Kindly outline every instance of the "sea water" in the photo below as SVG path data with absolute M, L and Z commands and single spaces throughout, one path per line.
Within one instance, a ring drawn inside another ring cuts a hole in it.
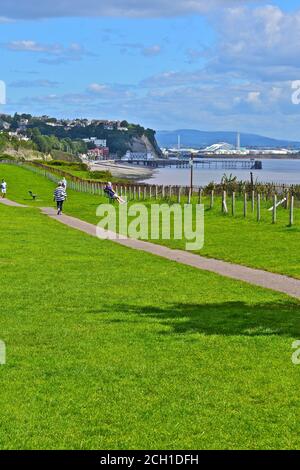
M 219 183 L 224 174 L 236 176 L 239 181 L 250 181 L 250 170 L 253 173 L 254 181 L 267 183 L 272 182 L 280 184 L 300 184 L 300 160 L 292 160 L 262 159 L 263 169 L 261 170 L 229 169 L 198 168 L 194 167 L 194 185 L 204 186 L 212 182 Z M 190 168 L 181 169 L 172 167 L 173 168 L 161 168 L 156 170 L 151 178 L 144 181 L 149 184 L 168 185 L 180 185 L 184 186 L 190 184 Z

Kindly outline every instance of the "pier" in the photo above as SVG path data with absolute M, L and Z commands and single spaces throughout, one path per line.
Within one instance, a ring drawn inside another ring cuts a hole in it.
M 222 169 L 233 169 L 262 170 L 262 161 L 253 159 L 231 159 L 215 158 L 211 159 L 205 158 L 193 158 L 193 164 L 195 168 Z M 177 159 L 155 159 L 151 160 L 143 159 L 132 159 L 126 163 L 139 166 L 145 166 L 153 168 L 164 168 L 168 167 L 171 168 L 173 167 L 181 169 L 188 168 L 190 167 L 190 161 L 186 159 L 187 160 Z M 125 163 L 124 161 L 117 161 L 114 163 Z

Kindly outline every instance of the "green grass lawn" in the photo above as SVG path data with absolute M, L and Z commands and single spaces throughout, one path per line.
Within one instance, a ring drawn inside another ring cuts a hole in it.
M 291 363 L 292 342 L 300 337 L 300 303 L 285 296 L 194 269 L 97 239 L 63 226 L 34 210 L 0 206 L 0 284 L 1 296 L 0 339 L 7 343 L 7 365 L 0 366 L 1 404 L 0 449 L 74 448 L 79 449 L 238 449 L 295 449 L 300 447 L 299 425 L 300 411 L 299 382 L 300 367 Z M 46 183 L 41 195 L 45 198 L 51 186 Z
M 288 228 L 288 211 L 280 207 L 278 211 L 278 221 L 277 225 L 272 225 L 272 215 L 267 210 L 271 203 L 262 203 L 262 221 L 257 224 L 255 214 L 251 213 L 250 202 L 248 209 L 248 216 L 246 221 L 243 217 L 242 202 L 237 200 L 237 217 L 225 216 L 221 213 L 221 201 L 216 197 L 215 206 L 213 210 L 208 209 L 209 201 L 205 199 L 206 208 L 205 215 L 205 244 L 200 254 L 208 257 L 212 257 L 288 275 L 293 277 L 300 278 L 300 208 L 295 208 L 295 226 Z M 8 196 L 17 201 L 37 206 L 48 206 L 52 204 L 53 184 L 44 178 L 24 169 L 1 164 L 0 169 L 0 179 L 2 174 L 7 179 L 9 190 Z M 69 214 L 95 224 L 99 221 L 96 216 L 96 209 L 100 202 L 107 202 L 107 198 L 69 191 L 69 199 L 64 210 Z M 184 249 L 186 242 L 175 240 L 161 240 L 158 242 L 174 248 Z M 41 200 L 34 203 L 29 200 L 28 189 L 38 193 Z

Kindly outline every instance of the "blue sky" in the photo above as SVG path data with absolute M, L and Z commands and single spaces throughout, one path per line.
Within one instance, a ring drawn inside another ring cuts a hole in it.
M 192 128 L 206 130 L 237 130 L 300 140 L 300 107 L 292 104 L 292 82 L 300 79 L 300 8 L 294 0 L 279 1 L 203 0 L 69 0 L 60 3 L 32 0 L 0 0 L 0 17 L 1 79 L 7 84 L 7 104 L 1 106 L 0 111 L 8 113 L 27 112 L 38 115 L 45 114 L 58 117 L 79 117 L 124 119 L 157 129 Z

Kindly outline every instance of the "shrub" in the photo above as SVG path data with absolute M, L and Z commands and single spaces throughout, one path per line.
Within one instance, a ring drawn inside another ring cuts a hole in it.
M 16 158 L 8 154 L 3 154 L 0 156 L 0 160 L 3 161 L 3 160 L 16 161 Z
M 63 167 L 62 169 L 66 168 L 69 169 L 71 168 L 75 170 L 82 171 L 88 171 L 88 169 L 89 169 L 87 164 L 80 162 L 68 162 L 60 160 L 53 160 L 51 161 L 45 162 L 46 165 L 51 166 L 59 167 Z
M 89 174 L 89 178 L 92 179 L 98 179 L 107 180 L 111 179 L 112 174 L 108 171 L 90 171 Z
M 65 161 L 57 160 L 51 160 L 53 161 L 49 161 L 45 162 L 46 165 L 53 166 L 63 166 L 67 163 Z

